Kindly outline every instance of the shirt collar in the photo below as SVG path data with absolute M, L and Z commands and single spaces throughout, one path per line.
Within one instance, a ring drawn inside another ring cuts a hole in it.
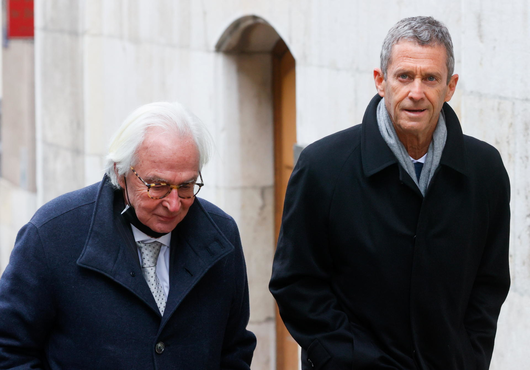
M 153 238 L 144 233 L 137 228 L 133 225 L 131 224 L 132 229 L 135 241 L 138 242 L 142 242 L 149 243 L 155 241 L 157 241 L 166 246 L 170 246 L 171 237 L 171 233 L 168 233 L 164 235 L 159 238 Z
M 420 163 L 424 164 L 426 160 L 427 154 L 426 152 L 426 154 L 421 157 L 422 158 L 416 159 L 415 159 L 409 156 L 413 164 L 414 163 Z

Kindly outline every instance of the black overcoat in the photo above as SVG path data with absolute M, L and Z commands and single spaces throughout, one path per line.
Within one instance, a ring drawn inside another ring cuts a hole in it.
M 237 227 L 233 219 L 211 203 L 197 198 L 186 216 L 172 233 L 170 261 L 170 290 L 163 318 L 141 271 L 135 242 L 129 225 L 119 215 L 123 205 L 121 193 L 117 197 L 106 177 L 102 182 L 60 197 L 43 206 L 19 233 L 9 264 L 0 281 L 0 369 L 119 370 L 177 369 L 197 370 L 228 369 L 248 370 L 255 345 L 255 336 L 245 329 L 249 318 L 248 288 L 244 260 Z
M 499 153 L 492 146 L 463 134 L 456 115 L 447 103 L 443 106 L 448 134 L 441 161 L 424 197 L 408 174 L 399 164 L 380 134 L 376 120 L 376 107 L 381 98 L 376 95 L 368 107 L 362 123 L 316 142 L 303 151 L 292 174 L 287 190 L 282 225 L 274 262 L 270 288 L 278 303 L 281 315 L 288 329 L 301 346 L 303 368 L 338 370 L 366 369 L 483 370 L 488 368 L 492 353 L 498 315 L 509 288 L 508 244 L 509 236 L 509 181 Z

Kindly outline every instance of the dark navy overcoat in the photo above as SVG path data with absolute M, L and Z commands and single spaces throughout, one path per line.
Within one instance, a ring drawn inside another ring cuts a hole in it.
M 509 181 L 499 153 L 492 146 L 463 134 L 456 115 L 447 103 L 443 106 L 448 134 L 441 161 L 424 197 L 412 179 L 400 165 L 380 134 L 376 119 L 376 108 L 381 98 L 377 95 L 370 103 L 361 124 L 332 135 L 309 146 L 304 150 L 294 170 L 287 189 L 283 219 L 270 285 L 288 329 L 301 346 L 303 369 L 350 370 L 364 369 L 425 370 L 484 370 L 489 367 L 499 311 L 509 289 L 508 247 L 510 214 L 509 205 Z
M 0 281 L 0 369 L 60 369 L 64 370 L 125 369 L 185 369 L 189 370 L 234 369 L 249 369 L 255 342 L 255 336 L 245 329 L 249 318 L 248 288 L 244 261 L 238 230 L 234 220 L 218 208 L 202 199 L 196 199 L 188 214 L 172 233 L 170 260 L 170 290 L 165 312 L 162 318 L 142 273 L 130 226 L 119 217 L 120 200 L 105 177 L 102 182 L 60 197 L 43 206 L 19 233 L 9 264 Z

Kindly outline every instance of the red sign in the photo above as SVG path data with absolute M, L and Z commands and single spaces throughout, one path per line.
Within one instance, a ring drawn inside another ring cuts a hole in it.
M 34 38 L 34 0 L 8 0 L 7 7 L 8 17 L 8 38 Z

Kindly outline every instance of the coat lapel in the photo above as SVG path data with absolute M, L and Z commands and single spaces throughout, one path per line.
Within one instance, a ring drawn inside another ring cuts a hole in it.
M 363 169 L 366 176 L 369 177 L 382 170 L 398 162 L 394 155 L 384 140 L 379 131 L 376 111 L 381 97 L 377 94 L 370 103 L 363 118 L 362 129 L 362 138 L 361 145 Z M 465 150 L 462 131 L 457 117 L 455 113 L 447 103 L 444 103 L 443 109 L 445 115 L 448 134 L 445 147 L 440 161 L 440 165 L 448 166 L 461 173 L 466 174 L 467 170 Z M 403 168 L 399 165 L 400 177 L 400 181 L 416 192 L 419 196 L 423 196 L 414 181 Z
M 382 98 L 377 94 L 371 101 L 365 112 L 362 123 L 361 150 L 363 169 L 365 176 L 369 177 L 382 170 L 392 165 L 397 163 L 397 160 L 392 152 L 384 140 L 379 131 L 376 112 L 378 103 Z
M 108 277 L 130 291 L 149 306 L 156 312 L 160 314 L 155 301 L 143 276 L 135 250 L 134 239 L 131 232 L 120 218 L 115 208 L 119 206 L 119 199 L 115 199 L 115 193 L 106 175 L 97 194 L 96 204 L 85 246 L 77 262 L 78 266 L 96 271 Z
M 392 165 L 397 165 L 399 170 L 400 181 L 407 186 L 421 197 L 423 197 L 420 190 L 414 181 L 399 163 L 380 133 L 377 121 L 377 107 L 381 99 L 380 95 L 376 95 L 370 103 L 363 118 L 362 125 L 361 153 L 362 159 L 363 169 L 365 176 L 370 177 Z
M 187 295 L 213 265 L 235 249 L 218 228 L 200 203 L 201 199 L 197 198 L 185 218 L 177 227 L 172 236 L 170 272 L 170 290 L 162 325 L 166 323 Z
M 79 266 L 96 271 L 108 277 L 130 291 L 157 313 L 160 314 L 155 301 L 143 276 L 136 251 L 133 237 L 128 225 L 119 216 L 120 199 L 115 199 L 113 188 L 105 177 L 98 192 L 95 209 L 85 246 L 77 262 Z M 172 233 L 170 259 L 170 290 L 162 324 L 163 326 L 189 292 L 214 264 L 233 250 L 233 246 L 218 228 L 202 206 L 197 198 L 185 218 Z
M 452 108 L 446 103 L 444 103 L 443 108 L 446 120 L 447 132 L 447 138 L 445 147 L 439 164 L 453 168 L 456 171 L 466 175 L 468 174 L 468 169 L 467 160 L 468 156 L 465 152 L 464 136 L 458 118 Z

